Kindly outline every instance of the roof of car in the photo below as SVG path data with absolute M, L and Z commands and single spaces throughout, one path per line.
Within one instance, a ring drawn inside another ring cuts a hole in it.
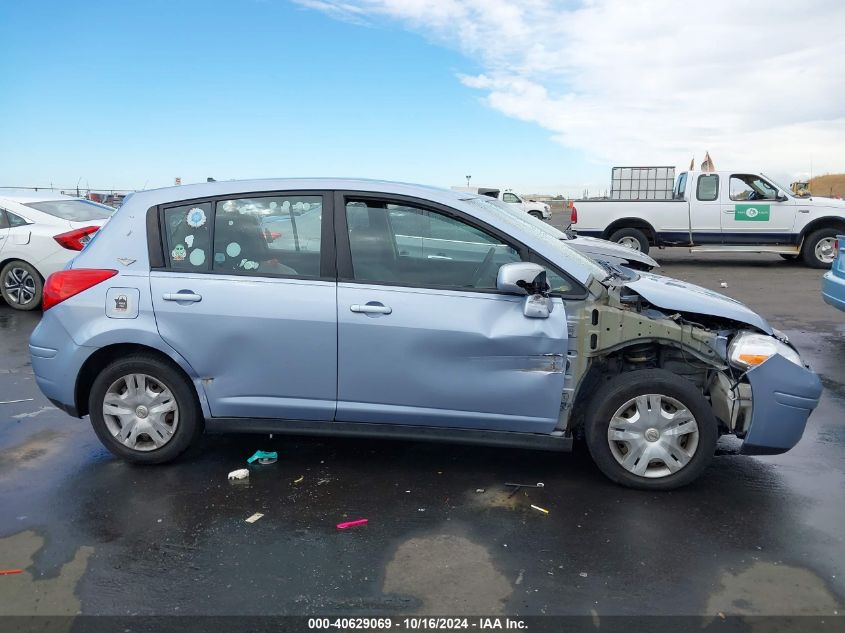
M 133 204 L 143 204 L 149 206 L 170 202 L 200 198 L 243 193 L 306 190 L 344 190 L 388 193 L 422 197 L 433 200 L 451 201 L 473 197 L 473 194 L 461 193 L 434 186 L 371 179 L 318 177 L 316 178 L 288 178 L 222 181 L 174 186 L 137 192 L 132 197 Z

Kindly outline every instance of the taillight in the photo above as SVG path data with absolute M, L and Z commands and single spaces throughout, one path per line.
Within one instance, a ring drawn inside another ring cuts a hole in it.
M 571 213 L 570 220 L 572 224 L 576 224 L 578 220 L 577 209 L 573 204 L 571 207 Z
M 74 230 L 54 236 L 54 239 L 64 248 L 77 251 L 81 251 L 92 238 L 93 234 L 100 229 L 96 226 L 90 226 Z
M 116 275 L 119 271 L 108 269 L 71 269 L 57 272 L 50 275 L 44 285 L 42 304 L 42 309 L 46 310 Z

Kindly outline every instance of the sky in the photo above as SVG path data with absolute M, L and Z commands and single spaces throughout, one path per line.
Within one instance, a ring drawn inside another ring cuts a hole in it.
M 613 165 L 673 165 L 683 169 L 709 151 L 718 169 L 760 170 L 783 181 L 845 169 L 845 36 L 845 4 L 838 0 L 811 0 L 800 3 L 712 0 L 693 4 L 659 0 L 260 0 L 0 1 L 0 186 L 43 186 L 136 189 L 215 179 L 303 176 L 359 176 L 446 186 L 471 184 L 515 188 L 518 192 L 575 195 L 607 189 Z

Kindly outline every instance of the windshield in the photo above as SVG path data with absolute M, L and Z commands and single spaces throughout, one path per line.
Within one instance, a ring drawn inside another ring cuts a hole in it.
M 463 201 L 478 207 L 497 213 L 505 219 L 522 225 L 523 229 L 527 229 L 537 237 L 541 239 L 558 253 L 571 260 L 575 260 L 592 274 L 598 280 L 604 280 L 608 275 L 607 270 L 585 255 L 565 243 L 569 238 L 565 233 L 525 212 L 493 199 L 480 197 L 478 198 L 468 198 Z
M 781 184 L 765 174 L 762 174 L 770 183 L 774 185 L 784 194 L 790 197 L 794 197 L 792 190 L 788 187 L 781 186 Z
M 57 200 L 27 203 L 24 205 L 56 217 L 73 222 L 81 222 L 95 220 L 103 220 L 108 218 L 114 213 L 114 209 L 105 205 L 86 200 L 77 199 Z

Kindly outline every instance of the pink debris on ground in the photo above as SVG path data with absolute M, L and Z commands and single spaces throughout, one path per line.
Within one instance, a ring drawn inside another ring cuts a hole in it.
M 336 525 L 337 529 L 345 529 L 359 525 L 363 525 L 368 523 L 368 519 L 359 519 L 357 520 L 339 523 Z

